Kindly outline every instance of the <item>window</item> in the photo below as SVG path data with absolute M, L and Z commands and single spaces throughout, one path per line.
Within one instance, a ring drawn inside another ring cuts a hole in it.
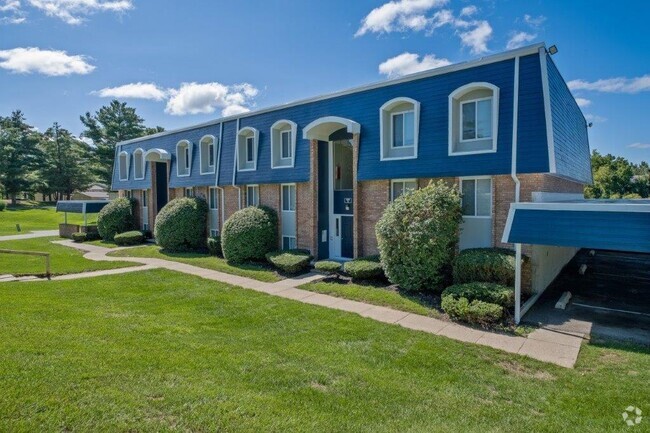
M 210 187 L 208 190 L 208 201 L 209 211 L 208 224 L 210 228 L 210 236 L 213 237 L 217 236 L 219 232 L 218 227 L 218 219 L 219 221 L 218 212 L 218 193 L 216 187 Z
M 177 145 L 177 150 L 176 154 L 177 158 L 177 176 L 181 177 L 190 175 L 192 155 L 191 150 L 192 146 L 190 142 L 186 140 L 181 140 Z
M 282 211 L 290 211 L 292 212 L 296 210 L 296 185 L 292 184 L 288 184 L 286 185 L 282 185 Z
M 251 171 L 256 170 L 257 158 L 257 151 L 259 138 L 259 134 L 256 129 L 249 127 L 245 127 L 238 132 L 237 139 L 237 171 Z
M 131 199 L 132 197 L 132 191 L 130 190 L 125 190 L 124 193 L 124 197 Z
M 119 181 L 124 181 L 128 180 L 129 170 L 129 156 L 127 152 L 123 151 L 119 153 L 118 163 L 119 175 Z
M 280 120 L 271 125 L 271 162 L 272 168 L 290 168 L 294 166 L 294 158 L 296 142 L 297 128 L 297 123 L 287 120 Z
M 419 125 L 420 103 L 413 99 L 405 97 L 399 97 L 391 100 L 382 105 L 380 109 L 380 138 L 381 160 L 404 159 L 417 158 L 418 139 L 419 133 Z
M 247 138 L 246 139 L 246 162 L 253 162 L 254 160 L 254 141 L 253 137 L 249 137 Z
M 210 188 L 209 189 L 209 208 L 212 210 L 216 210 L 218 209 L 217 190 L 216 188 L 212 187 Z
M 215 149 L 216 145 L 216 140 L 214 136 L 210 135 L 207 135 L 200 139 L 200 174 L 211 174 L 215 172 L 216 158 L 216 153 Z
M 460 87 L 450 94 L 449 99 L 449 155 L 460 155 L 495 152 L 497 144 L 498 112 L 499 88 L 489 83 L 483 82 L 479 83 L 473 83 Z
M 192 187 L 188 187 L 184 189 L 184 197 L 194 197 L 194 190 Z
M 246 188 L 246 192 L 247 206 L 259 206 L 259 186 L 257 185 L 248 185 Z
M 145 163 L 143 154 L 143 150 L 139 148 L 134 153 L 134 180 L 140 180 L 144 179 L 145 167 Z
M 296 237 L 294 236 L 283 236 L 282 239 L 282 249 L 285 250 L 295 249 L 297 248 Z
M 462 207 L 462 215 L 468 217 L 491 217 L 492 199 L 492 182 L 490 178 L 479 178 L 475 179 L 465 179 L 461 180 Z
M 147 190 L 143 190 L 142 189 L 141 194 L 142 207 L 148 207 L 148 192 Z
M 281 159 L 288 159 L 292 157 L 291 140 L 291 130 L 287 131 L 281 131 Z
M 414 179 L 408 179 L 404 180 L 400 179 L 401 180 L 393 180 L 391 183 L 391 200 L 395 200 L 402 195 L 407 192 L 413 191 L 417 189 L 417 181 Z

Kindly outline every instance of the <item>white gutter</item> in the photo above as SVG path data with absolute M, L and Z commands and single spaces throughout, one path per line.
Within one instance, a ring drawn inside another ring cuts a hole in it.
M 241 209 L 241 188 L 236 185 L 236 175 L 237 169 L 238 153 L 239 145 L 238 145 L 240 125 L 240 120 L 238 117 L 237 122 L 237 128 L 235 140 L 235 150 L 234 155 L 235 155 L 233 167 L 232 186 L 238 189 L 238 209 Z
M 514 94 L 513 103 L 512 147 L 511 166 L 511 176 L 515 184 L 515 203 L 519 203 L 520 199 L 520 191 L 521 185 L 516 173 L 517 171 L 517 151 L 518 129 L 519 75 L 519 56 L 516 56 L 514 66 L 514 81 L 513 90 Z M 515 247 L 516 258 L 515 275 L 515 323 L 519 323 L 521 319 L 521 277 L 522 271 L 521 267 L 522 255 L 522 245 L 516 242 Z

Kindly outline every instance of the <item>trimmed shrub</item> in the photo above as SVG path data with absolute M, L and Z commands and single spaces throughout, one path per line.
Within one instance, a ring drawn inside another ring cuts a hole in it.
M 97 230 L 89 230 L 85 232 L 86 236 L 86 240 L 89 241 L 97 240 L 101 239 L 101 237 Z
M 87 240 L 87 236 L 86 233 L 81 232 L 71 233 L 71 237 L 74 243 L 81 243 L 86 241 Z
M 221 241 L 224 256 L 228 262 L 237 263 L 253 260 L 264 260 L 267 253 L 277 249 L 278 235 L 278 219 L 277 214 L 273 209 L 262 206 L 257 207 L 251 206 L 237 211 L 226 220 L 221 235 Z
M 401 196 L 389 204 L 376 226 L 376 232 L 382 267 L 390 282 L 408 290 L 441 290 L 450 278 L 451 266 L 457 247 L 460 225 L 462 220 L 460 198 L 457 188 L 448 184 L 441 180 L 426 187 Z
M 344 263 L 343 267 L 344 271 L 354 279 L 364 280 L 373 279 L 379 279 L 384 277 L 384 272 L 380 262 L 379 256 L 370 256 L 355 259 L 351 261 Z
M 447 296 L 442 298 L 442 308 L 450 317 L 472 323 L 485 324 L 493 323 L 499 321 L 503 315 L 503 307 L 499 305 L 478 300 L 469 301 L 466 297 L 456 298 L 451 296 Z
M 6 206 L 6 202 L 4 200 L 0 200 L 0 212 L 5 210 Z
M 112 201 L 101 210 L 98 215 L 97 225 L 98 231 L 102 239 L 106 241 L 113 241 L 116 234 L 133 230 L 137 227 L 133 210 L 135 205 L 135 201 L 125 197 L 121 197 Z
M 291 274 L 295 274 L 305 270 L 308 266 L 313 257 L 310 252 L 311 251 L 300 249 L 292 249 L 290 250 L 276 251 L 268 253 L 266 255 L 267 260 L 276 267 L 285 273 Z
M 141 244 L 144 240 L 144 235 L 139 231 L 129 231 L 127 232 L 121 233 L 114 236 L 114 240 L 115 244 L 122 246 L 128 246 Z
M 317 271 L 325 273 L 329 275 L 335 275 L 338 277 L 341 271 L 342 267 L 341 263 L 335 261 L 325 260 L 315 262 L 314 267 Z
M 209 237 L 207 240 L 207 247 L 210 255 L 222 257 L 223 255 L 220 235 L 215 235 L 217 236 Z
M 451 296 L 457 299 L 463 297 L 469 300 L 477 300 L 497 304 L 508 308 L 514 305 L 514 288 L 493 283 L 477 282 L 472 283 L 458 284 L 446 288 L 443 292 L 441 297 Z
M 156 218 L 154 230 L 154 235 L 157 244 L 167 251 L 178 252 L 198 250 L 206 247 L 207 214 L 208 210 L 207 202 L 203 198 L 197 197 L 185 197 L 172 200 L 165 205 L 160 211 Z
M 502 248 L 476 248 L 461 251 L 454 263 L 453 268 L 453 279 L 455 284 L 458 284 L 475 281 L 495 283 L 510 286 L 514 285 L 514 279 L 516 259 L 514 251 Z M 527 259 L 523 257 L 522 261 L 525 262 Z

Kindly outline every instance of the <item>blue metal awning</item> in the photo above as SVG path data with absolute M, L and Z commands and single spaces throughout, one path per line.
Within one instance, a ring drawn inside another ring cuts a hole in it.
M 109 201 L 89 200 L 68 200 L 66 201 L 58 201 L 56 205 L 56 211 L 59 212 L 82 213 L 97 213 L 105 206 L 109 203 Z
M 511 205 L 502 242 L 525 244 L 560 246 L 650 253 L 650 200 L 574 200 L 563 202 L 541 203 L 515 203 Z

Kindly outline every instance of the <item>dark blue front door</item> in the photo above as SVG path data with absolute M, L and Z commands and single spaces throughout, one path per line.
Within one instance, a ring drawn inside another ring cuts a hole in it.
M 341 256 L 347 258 L 352 258 L 354 253 L 353 246 L 353 216 L 341 216 Z
M 157 205 L 156 214 L 167 204 L 168 200 L 168 192 L 167 169 L 167 163 L 156 162 L 155 165 L 156 187 L 156 207 Z

